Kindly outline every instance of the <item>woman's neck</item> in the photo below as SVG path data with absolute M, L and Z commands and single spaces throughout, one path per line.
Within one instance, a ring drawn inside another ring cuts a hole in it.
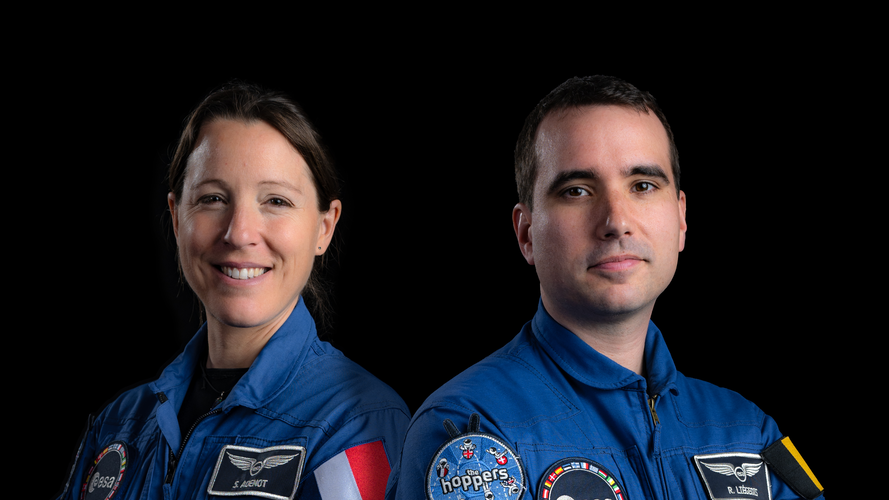
M 293 309 L 262 325 L 246 327 L 225 324 L 212 316 L 208 316 L 207 324 L 208 332 L 208 345 L 207 368 L 249 368 L 258 356 L 269 340 L 286 321 Z

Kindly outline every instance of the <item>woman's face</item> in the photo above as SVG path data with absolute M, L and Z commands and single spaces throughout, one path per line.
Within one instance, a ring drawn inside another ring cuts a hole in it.
M 203 125 L 194 150 L 188 160 L 181 200 L 177 201 L 172 193 L 168 196 L 183 274 L 206 308 L 209 321 L 217 321 L 227 326 L 252 327 L 283 323 L 292 310 L 309 277 L 315 256 L 323 253 L 328 246 L 340 213 L 340 201 L 334 201 L 327 212 L 319 213 L 317 195 L 308 167 L 302 157 L 276 129 L 261 121 L 250 123 L 226 120 L 216 120 Z

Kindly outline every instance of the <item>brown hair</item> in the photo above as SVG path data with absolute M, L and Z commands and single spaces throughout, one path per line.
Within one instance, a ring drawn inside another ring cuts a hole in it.
M 628 107 L 640 112 L 654 112 L 664 127 L 669 141 L 671 167 L 678 196 L 680 171 L 678 153 L 671 128 L 653 96 L 616 77 L 598 75 L 581 78 L 575 76 L 559 86 L 542 99 L 527 117 L 517 142 L 515 153 L 515 175 L 519 201 L 525 204 L 533 211 L 533 190 L 536 179 L 539 160 L 536 151 L 536 135 L 540 124 L 548 114 L 565 109 L 599 105 L 612 105 Z
M 206 123 L 219 119 L 239 121 L 246 123 L 261 121 L 273 127 L 287 139 L 308 165 L 317 195 L 319 212 L 329 211 L 331 202 L 340 196 L 339 181 L 330 157 L 322 143 L 320 135 L 298 104 L 283 93 L 267 90 L 252 84 L 235 81 L 229 83 L 210 93 L 188 116 L 169 167 L 168 179 L 170 191 L 174 194 L 176 204 L 181 200 L 188 160 L 194 149 L 202 126 Z M 309 303 L 316 321 L 325 325 L 330 314 L 326 287 L 322 286 L 320 271 L 323 256 L 316 256 L 310 276 L 302 292 L 303 296 L 310 299 Z

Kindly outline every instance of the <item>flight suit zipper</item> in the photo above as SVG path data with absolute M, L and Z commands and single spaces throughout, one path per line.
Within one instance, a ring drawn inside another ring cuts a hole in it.
M 663 498 L 667 499 L 670 496 L 666 486 L 666 480 L 664 473 L 663 457 L 660 453 L 659 446 L 655 445 L 655 449 L 654 451 L 656 455 L 658 474 L 660 481 Z M 657 394 L 648 397 L 648 405 L 654 426 L 653 432 L 655 441 L 657 443 L 658 438 L 657 436 L 659 420 L 655 407 L 658 396 Z
M 655 395 L 648 398 L 648 403 L 651 415 L 655 426 L 659 425 L 659 420 L 655 408 L 655 403 L 658 396 L 659 395 Z
M 220 413 L 222 410 L 219 408 L 213 408 L 208 412 L 200 416 L 192 425 L 182 442 L 178 454 L 174 455 L 172 449 L 169 450 L 168 470 L 165 480 L 165 484 L 172 484 L 179 458 L 181 457 L 189 438 L 198 424 L 204 419 L 212 415 Z M 214 404 L 215 407 L 222 399 L 221 395 Z

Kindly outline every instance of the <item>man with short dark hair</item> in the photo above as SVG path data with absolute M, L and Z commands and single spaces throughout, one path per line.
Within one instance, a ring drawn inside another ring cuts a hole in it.
M 538 273 L 541 293 L 537 314 L 509 344 L 448 382 L 426 400 L 411 421 L 400 464 L 395 467 L 387 499 L 598 499 L 724 498 L 777 499 L 821 496 L 822 489 L 788 439 L 782 437 L 774 421 L 737 393 L 682 376 L 676 369 L 660 331 L 649 321 L 656 300 L 673 278 L 686 235 L 686 196 L 679 188 L 679 160 L 668 123 L 652 96 L 616 78 L 599 76 L 570 79 L 545 97 L 528 117 L 516 148 L 516 177 L 520 199 L 511 216 L 521 252 Z

